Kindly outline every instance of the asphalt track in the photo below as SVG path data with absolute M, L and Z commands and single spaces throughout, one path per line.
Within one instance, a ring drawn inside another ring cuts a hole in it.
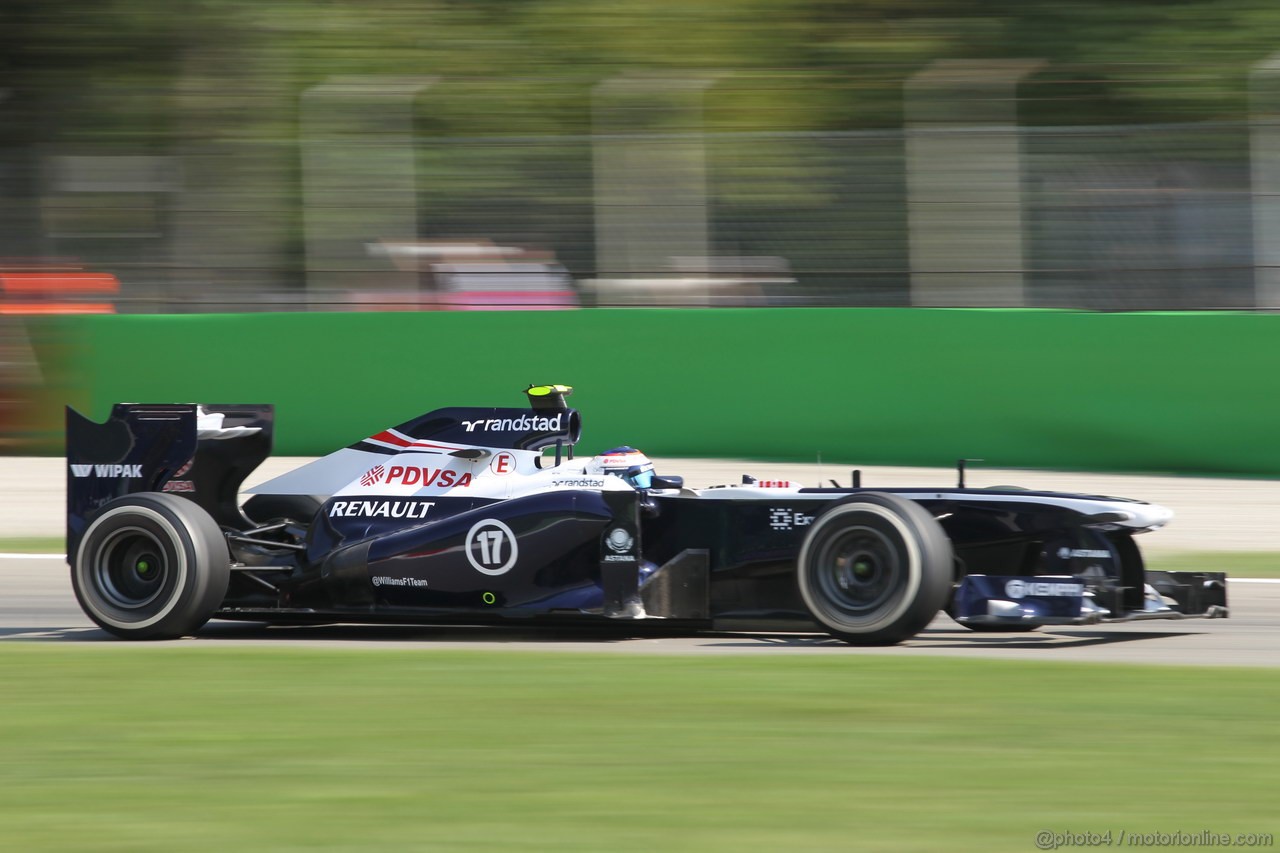
M 1231 618 L 1224 620 L 1191 619 L 1047 629 L 1024 634 L 976 634 L 941 616 L 916 638 L 895 648 L 856 648 L 818 634 L 747 633 L 709 633 L 684 637 L 624 636 L 614 633 L 481 628 L 341 625 L 314 627 L 265 627 L 251 623 L 211 622 L 195 637 L 167 643 L 133 643 L 116 640 L 92 624 L 80 610 L 71 591 L 67 567 L 60 558 L 0 557 L 0 643 L 23 641 L 82 644 L 118 649 L 159 649 L 186 646 L 324 646 L 332 648 L 470 648 L 680 654 L 952 655 L 1034 660 L 1221 665 L 1280 666 L 1280 582 L 1234 581 L 1229 586 Z
M 913 640 L 892 648 L 857 648 L 817 634 L 711 633 L 683 637 L 606 634 L 546 630 L 402 626 L 265 627 L 246 623 L 212 622 L 195 637 L 167 643 L 120 642 L 94 626 L 80 610 L 71 591 L 66 564 L 61 557 L 0 555 L 0 643 L 28 642 L 80 644 L 115 650 L 190 647 L 313 646 L 353 649 L 400 647 L 417 649 L 460 648 L 556 650 L 609 653 L 712 654 L 930 655 L 973 656 L 1028 660 L 1280 667 L 1280 582 L 1233 580 L 1228 590 L 1231 618 L 1224 620 L 1187 619 L 1045 629 L 1024 634 L 980 634 L 967 631 L 942 615 Z M 1280 550 L 1280 484 L 1270 481 L 1206 480 L 978 470 L 970 473 L 970 485 L 1020 484 L 1030 487 L 1107 493 L 1152 500 L 1170 506 L 1179 515 L 1169 529 L 1142 537 L 1143 548 L 1153 551 Z M 61 530 L 62 460 L 6 460 L 0 464 L 0 535 L 50 535 Z M 684 473 L 693 487 L 736 481 L 741 472 L 791 478 L 813 484 L 832 476 L 848 481 L 845 467 L 686 460 L 658 466 L 671 473 Z M 864 485 L 943 485 L 953 482 L 954 472 L 888 468 L 863 471 Z M 272 460 L 250 483 L 295 465 L 301 460 Z

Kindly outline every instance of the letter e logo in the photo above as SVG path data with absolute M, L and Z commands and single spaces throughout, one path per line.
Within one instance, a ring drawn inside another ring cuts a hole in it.
M 496 455 L 489 466 L 491 471 L 496 475 L 505 475 L 514 471 L 516 467 L 516 460 L 513 454 L 504 451 Z

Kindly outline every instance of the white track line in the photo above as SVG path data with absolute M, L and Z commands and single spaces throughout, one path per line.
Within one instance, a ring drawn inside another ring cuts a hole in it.
M 66 555 L 42 553 L 0 553 L 0 560 L 13 559 L 44 559 L 66 561 Z M 1256 584 L 1280 584 L 1280 578 L 1227 578 L 1231 583 Z

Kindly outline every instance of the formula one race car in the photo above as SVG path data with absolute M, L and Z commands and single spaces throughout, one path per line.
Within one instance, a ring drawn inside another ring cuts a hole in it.
M 1223 573 L 1146 571 L 1133 535 L 1160 528 L 1172 515 L 1163 507 L 1127 499 L 1003 488 L 977 489 L 955 488 L 871 489 L 852 487 L 817 488 L 744 476 L 741 483 L 694 491 L 676 476 L 659 476 L 641 452 L 625 446 L 585 460 L 572 454 L 582 428 L 579 412 L 566 406 L 567 385 L 528 388 L 529 408 L 441 408 L 350 445 L 259 486 L 241 506 L 238 495 L 243 479 L 269 455 L 274 417 L 270 405 L 117 405 L 104 425 L 67 410 L 67 545 L 74 591 L 86 614 L 105 630 L 125 638 L 171 638 L 192 633 L 211 618 L 279 623 L 558 624 L 609 626 L 633 634 L 728 629 L 821 630 L 853 644 L 892 644 L 916 635 L 942 610 L 974 630 L 1011 630 L 1123 620 L 1227 615 Z

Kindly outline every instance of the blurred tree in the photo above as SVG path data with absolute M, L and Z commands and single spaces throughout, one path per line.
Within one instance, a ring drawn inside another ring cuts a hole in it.
M 196 288 L 213 280 L 203 271 L 223 264 L 223 279 L 240 281 L 244 268 L 267 263 L 287 272 L 276 284 L 296 285 L 301 267 L 297 150 L 298 102 L 304 90 L 337 76 L 372 75 L 443 77 L 416 105 L 432 227 L 464 232 L 486 206 L 512 200 L 541 210 L 537 231 L 553 242 L 567 230 L 589 230 L 590 169 L 580 142 L 555 148 L 518 140 L 586 135 L 591 129 L 591 92 L 598 82 L 626 73 L 710 76 L 704 129 L 714 132 L 833 132 L 900 128 L 902 81 L 938 58 L 1043 58 L 1046 69 L 1022 85 L 1021 118 L 1041 126 L 1245 119 L 1248 69 L 1280 46 L 1280 6 L 1262 0 L 772 0 L 302 0 L 6 0 L 0 6 L 0 157 L 1 193 L 35 199 L 36 145 L 43 150 L 181 154 L 189 169 L 172 221 L 178 229 L 212 228 L 208 239 L 179 241 L 180 262 L 202 271 L 182 287 Z M 744 220 L 766 222 L 768 208 L 783 205 L 814 211 L 865 183 L 835 172 L 833 151 L 796 158 L 758 138 L 751 157 L 736 157 L 732 143 L 721 143 L 713 191 Z M 500 156 L 484 157 L 482 144 L 449 152 L 432 139 L 511 140 Z M 880 175 L 897 175 L 900 164 L 877 153 Z M 852 220 L 837 230 L 878 233 Z M 751 169 L 752 189 L 736 178 Z M 29 206 L 23 222 L 39 220 Z
M 31 108 L 45 140 L 65 134 L 131 143 L 169 134 L 167 95 L 200 89 L 200 98 L 179 98 L 181 109 L 242 113 L 251 121 L 221 121 L 214 132 L 289 134 L 291 117 L 261 102 L 261 88 L 296 94 L 328 77 L 353 74 L 432 75 L 504 82 L 469 95 L 470 111 L 455 105 L 455 121 L 497 123 L 508 133 L 585 131 L 585 111 L 566 107 L 601 80 L 626 71 L 716 73 L 734 79 L 732 104 L 717 111 L 725 127 L 824 129 L 897 126 L 900 83 L 936 58 L 1033 57 L 1046 59 L 1045 98 L 1076 120 L 1238 118 L 1244 114 L 1244 74 L 1280 42 L 1280 8 L 1259 0 L 1093 0 L 1035 3 L 1004 0 L 723 0 L 707 5 L 678 0 L 437 0 L 423 3 L 406 0 L 184 0 L 164 5 L 145 0 L 7 0 L 0 9 L 0 71 L 7 87 L 60 109 Z M 520 89 L 539 92 L 536 108 L 520 110 Z

